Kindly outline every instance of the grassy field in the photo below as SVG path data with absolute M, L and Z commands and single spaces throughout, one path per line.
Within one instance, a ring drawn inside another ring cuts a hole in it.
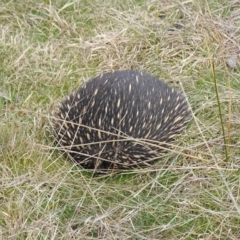
M 54 1 L 48 0 L 1 0 L 0 6 L 0 239 L 133 239 L 137 240 L 178 239 L 240 239 L 240 46 L 240 2 L 236 0 L 171 0 L 151 1 L 143 0 L 99 0 Z M 176 141 L 173 150 L 167 153 L 152 167 L 136 170 L 129 170 L 113 175 L 99 175 L 95 176 L 70 162 L 64 156 L 56 147 L 50 129 L 48 115 L 55 103 L 93 76 L 112 70 L 130 68 L 151 73 L 184 92 L 188 97 L 194 116 L 184 132 Z

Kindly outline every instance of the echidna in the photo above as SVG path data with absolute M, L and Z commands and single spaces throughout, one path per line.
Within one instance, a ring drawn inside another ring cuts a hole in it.
M 182 129 L 190 119 L 191 115 L 187 101 L 183 95 L 160 80 L 146 73 L 130 70 L 125 70 L 103 74 L 94 78 L 87 82 L 84 86 L 73 92 L 62 102 L 54 112 L 52 120 L 54 134 L 58 143 L 74 160 L 85 168 L 99 170 L 107 170 L 115 168 L 120 168 L 132 166 L 147 165 L 160 157 L 160 153 L 168 147 L 166 143 L 170 142 Z

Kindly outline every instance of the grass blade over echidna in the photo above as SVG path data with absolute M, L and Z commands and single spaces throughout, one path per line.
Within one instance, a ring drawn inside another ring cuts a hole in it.
M 183 128 L 190 119 L 191 115 L 186 98 L 179 92 L 172 88 L 162 81 L 146 73 L 130 70 L 126 70 L 103 74 L 88 81 L 84 86 L 73 92 L 63 101 L 53 113 L 52 122 L 54 135 L 58 143 L 74 160 L 85 168 L 99 171 L 103 171 L 115 168 L 124 168 L 132 166 L 147 165 L 155 160 L 159 159 L 164 148 L 168 147 L 166 143 L 171 142 L 174 138 Z

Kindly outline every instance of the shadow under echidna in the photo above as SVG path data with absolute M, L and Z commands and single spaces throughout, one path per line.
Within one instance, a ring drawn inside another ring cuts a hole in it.
M 53 132 L 57 142 L 74 160 L 85 168 L 97 171 L 106 171 L 111 169 L 131 167 L 143 165 L 148 165 L 158 159 L 161 153 L 168 148 L 167 143 L 172 141 L 191 118 L 191 115 L 188 103 L 183 94 L 172 88 L 162 81 L 146 73 L 130 70 L 126 70 L 103 74 L 88 81 L 84 86 L 73 92 L 62 102 L 54 112 L 52 118 L 52 122 Z

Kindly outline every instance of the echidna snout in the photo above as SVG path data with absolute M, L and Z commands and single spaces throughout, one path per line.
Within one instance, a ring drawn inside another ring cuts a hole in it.
M 190 119 L 191 115 L 187 101 L 183 95 L 160 80 L 146 73 L 130 70 L 117 71 L 100 75 L 87 82 L 84 86 L 73 92 L 62 102 L 54 112 L 52 120 L 54 134 L 58 143 L 77 162 L 85 168 L 94 169 L 108 169 L 142 165 L 147 165 L 157 159 L 163 151 L 162 147 L 167 147 L 166 143 L 172 141 L 175 137 L 183 128 Z

